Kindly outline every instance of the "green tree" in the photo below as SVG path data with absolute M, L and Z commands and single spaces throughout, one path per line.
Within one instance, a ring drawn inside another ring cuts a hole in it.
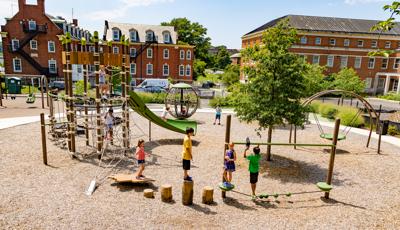
M 224 74 L 222 76 L 222 82 L 228 87 L 228 91 L 231 91 L 231 87 L 236 84 L 239 83 L 240 79 L 240 66 L 238 65 L 228 65 L 225 70 Z
M 79 80 L 79 81 L 75 83 L 75 90 L 74 94 L 81 96 L 83 96 L 84 92 L 84 82 L 83 80 Z M 90 83 L 88 81 L 87 83 L 87 89 L 88 91 L 91 87 Z
M 205 62 L 201 60 L 196 60 L 198 59 L 194 60 L 193 69 L 194 74 L 196 77 L 197 80 L 200 76 L 205 76 L 206 62 Z
M 231 65 L 231 60 L 230 55 L 225 46 L 222 46 L 218 47 L 218 52 L 216 56 L 215 57 L 215 62 L 214 67 L 220 69 L 225 69 L 230 63 Z
M 234 94 L 234 106 L 236 114 L 241 121 L 249 122 L 258 121 L 259 132 L 268 128 L 268 142 L 271 142 L 273 125 L 282 125 L 286 121 L 297 126 L 302 126 L 305 121 L 305 114 L 307 109 L 302 106 L 300 100 L 305 94 L 305 80 L 304 75 L 307 70 L 307 66 L 304 61 L 297 55 L 289 52 L 290 47 L 298 40 L 296 30 L 288 25 L 288 20 L 279 22 L 276 26 L 269 29 L 264 33 L 262 40 L 263 45 L 245 49 L 242 53 L 243 60 L 245 64 L 244 71 L 249 80 L 247 84 L 240 85 Z M 267 150 L 267 160 L 270 160 L 270 145 Z
M 166 26 L 174 26 L 178 34 L 178 40 L 183 43 L 189 44 L 195 46 L 195 58 L 199 59 L 207 63 L 209 57 L 208 51 L 211 46 L 210 39 L 207 35 L 207 29 L 202 25 L 196 22 L 192 22 L 186 18 L 175 18 L 168 22 L 162 22 L 161 25 Z
M 365 88 L 365 82 L 362 80 L 360 78 L 357 74 L 355 70 L 351 68 L 345 68 L 340 71 L 340 72 L 332 74 L 333 78 L 335 79 L 333 82 L 335 89 L 343 90 L 347 91 L 351 91 L 358 94 L 364 92 Z
M 324 74 L 324 72 L 326 68 L 322 66 L 314 64 L 307 64 L 307 70 L 304 76 L 306 84 L 305 85 L 305 89 L 306 96 L 310 96 L 315 94 L 316 93 L 330 88 L 330 85 L 328 81 L 326 81 L 326 77 Z

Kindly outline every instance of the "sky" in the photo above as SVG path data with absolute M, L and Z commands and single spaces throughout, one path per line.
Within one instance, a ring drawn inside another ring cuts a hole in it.
M 111 0 L 62 0 L 46 0 L 46 12 L 54 16 L 62 16 L 70 21 L 73 16 L 78 19 L 81 27 L 90 31 L 98 30 L 102 35 L 104 27 L 104 20 L 140 24 L 151 24 L 156 25 L 177 17 L 185 17 L 194 22 L 198 22 L 208 29 L 208 35 L 211 39 L 212 45 L 225 45 L 229 48 L 239 49 L 241 45 L 241 37 L 248 32 L 276 18 L 289 14 L 369 19 L 384 20 L 390 15 L 381 8 L 392 1 L 378 0 L 264 0 Z M 0 25 L 5 23 L 4 17 L 10 17 L 18 11 L 18 0 L 0 0 Z M 29 3 L 36 0 L 26 0 Z

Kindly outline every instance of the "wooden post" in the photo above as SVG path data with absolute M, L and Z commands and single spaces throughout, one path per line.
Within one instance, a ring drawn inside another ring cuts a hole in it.
M 41 89 L 41 99 L 42 109 L 46 108 L 44 106 L 44 94 L 43 83 L 42 78 L 39 78 L 39 81 Z
M 297 126 L 294 126 L 294 144 L 298 143 L 297 142 Z M 294 149 L 296 149 L 296 145 L 294 145 Z
M 194 182 L 192 181 L 185 181 L 183 182 L 182 191 L 182 204 L 185 205 L 192 205 L 193 203 L 193 190 Z
M 1 77 L 0 80 L 0 107 L 4 106 L 3 105 L 3 101 L 2 103 L 3 97 L 2 88 Z
M 338 98 L 337 106 L 338 105 L 339 107 L 340 103 L 340 98 Z
M 202 203 L 207 204 L 212 204 L 214 202 L 213 199 L 213 195 L 214 189 L 212 187 L 208 186 L 207 186 L 203 188 L 202 199 Z
M 356 107 L 357 109 L 359 105 L 359 101 L 357 101 L 356 103 Z
M 329 165 L 327 178 L 326 181 L 327 184 L 331 185 L 333 174 L 334 163 L 337 146 L 338 137 L 339 133 L 340 123 L 340 119 L 336 119 L 335 124 L 333 136 L 332 145 L 331 149 Z M 329 192 L 325 192 L 325 198 L 328 199 L 329 199 Z
M 47 150 L 46 139 L 46 135 L 45 120 L 44 113 L 41 113 L 40 116 L 41 126 L 41 130 L 42 146 L 43 162 L 46 166 L 48 164 L 47 161 Z
M 172 185 L 162 185 L 161 188 L 161 200 L 164 202 L 172 202 L 172 197 L 173 199 L 172 192 Z
M 127 76 L 125 70 L 126 72 L 125 64 L 127 59 L 126 55 L 127 47 L 125 44 L 126 41 L 124 39 L 121 41 L 122 47 L 122 56 L 121 75 L 121 95 L 124 101 L 126 102 L 126 88 L 125 86 L 126 82 L 126 78 Z M 126 120 L 125 122 L 126 116 L 126 111 L 127 113 L 126 106 L 127 108 L 127 103 L 123 103 L 122 108 L 122 116 L 124 119 L 124 123 L 122 124 L 123 132 L 122 134 L 123 138 L 123 146 L 126 150 L 128 148 L 127 144 L 128 136 L 128 128 L 130 128 L 126 126 Z
M 272 126 L 269 126 L 268 129 L 268 133 L 267 142 L 270 143 L 271 143 L 272 139 Z M 267 161 L 271 161 L 271 145 L 268 145 L 267 148 Z
M 380 154 L 381 142 L 382 133 L 383 129 L 383 125 L 381 125 L 380 118 L 382 109 L 382 105 L 380 105 L 378 114 L 378 118 L 375 120 L 377 121 L 376 124 L 376 129 L 379 130 L 378 146 L 377 153 Z
M 290 128 L 289 139 L 289 143 L 292 143 L 292 136 L 293 126 L 291 123 Z
M 228 114 L 230 115 L 227 115 L 226 124 L 225 139 L 223 155 L 223 163 L 225 160 L 225 153 L 228 148 L 228 144 L 230 141 L 231 122 L 232 115 Z M 221 191 L 221 194 L 222 198 L 226 198 L 226 191 Z M 222 176 L 222 182 L 226 182 L 225 178 L 226 177 Z
M 149 198 L 154 198 L 154 191 L 151 189 L 145 189 L 144 192 L 144 197 Z
M 149 119 L 149 131 L 148 129 L 149 137 L 149 141 L 151 141 L 152 140 L 151 135 L 152 135 L 151 128 L 151 122 Z
M 96 94 L 96 123 L 97 149 L 97 153 L 100 154 L 102 149 L 102 140 L 103 142 L 102 133 L 102 129 L 101 124 L 102 126 L 101 115 L 101 111 L 100 106 L 101 100 L 99 84 L 99 79 L 100 61 L 99 42 L 98 33 L 99 32 L 95 31 L 94 35 L 98 35 L 94 37 L 94 45 L 95 49 L 94 52 L 93 57 L 95 68 L 95 74 Z

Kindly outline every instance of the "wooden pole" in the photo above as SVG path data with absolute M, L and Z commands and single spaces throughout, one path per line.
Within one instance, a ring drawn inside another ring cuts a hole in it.
M 193 203 L 193 194 L 194 194 L 193 190 L 194 182 L 192 181 L 184 181 L 182 187 L 182 204 L 185 205 L 192 205 Z
M 123 103 L 122 108 L 122 116 L 124 119 L 124 123 L 122 124 L 123 128 L 123 147 L 128 150 L 128 131 L 129 127 L 128 127 L 126 122 L 127 114 L 127 102 L 126 98 L 127 98 L 126 84 L 127 72 L 126 74 L 127 68 L 126 69 L 127 53 L 127 47 L 125 43 L 126 41 L 122 40 L 124 41 L 121 41 L 122 47 L 122 59 L 121 74 L 122 78 L 121 83 L 121 95 L 125 103 Z
M 69 67 L 70 52 L 69 51 L 68 44 L 65 42 L 63 45 L 63 49 L 65 53 L 66 59 L 66 64 L 65 62 L 63 66 L 64 68 L 64 73 L 65 93 L 65 111 L 67 118 L 67 137 L 68 151 L 70 152 L 72 151 L 71 132 L 70 116 L 69 109 L 70 109 L 69 104 L 69 100 L 70 100 L 68 96 L 69 94 L 69 82 L 68 77 Z
M 270 143 L 271 143 L 272 139 L 272 126 L 269 126 L 268 129 L 268 133 L 267 142 Z M 267 147 L 267 161 L 271 161 L 271 147 L 269 144 Z
M 291 123 L 290 128 L 289 139 L 289 143 L 292 143 L 292 136 L 293 126 Z
M 2 89 L 1 76 L 0 79 L 0 107 L 4 106 L 3 105 L 3 101 L 2 103 L 3 97 Z
M 149 135 L 149 141 L 153 140 L 152 139 L 151 136 L 152 134 L 151 129 L 152 131 L 151 126 L 151 122 L 149 119 L 149 131 L 148 129 Z
M 74 157 L 76 152 L 75 139 L 76 131 L 76 127 L 77 125 L 75 119 L 74 101 L 73 98 L 74 98 L 73 91 L 72 69 L 72 65 L 70 56 L 70 52 L 72 52 L 72 43 L 70 43 L 66 46 L 68 46 L 67 63 L 68 68 L 66 69 L 71 70 L 67 72 L 68 84 L 69 89 L 68 92 L 69 97 L 70 117 L 70 123 L 71 143 L 71 147 L 72 157 Z
M 89 127 L 88 122 L 89 124 L 88 113 L 88 103 L 87 103 L 89 98 L 88 97 L 88 81 L 89 69 L 89 65 L 85 65 L 84 72 L 84 120 L 85 120 L 84 124 L 85 130 L 85 134 L 86 146 L 89 146 L 90 142 L 89 137 Z M 87 51 L 87 45 L 85 44 L 83 44 L 82 48 L 84 53 L 88 52 Z
M 379 130 L 378 146 L 377 153 L 380 154 L 381 142 L 382 133 L 383 129 L 383 125 L 381 125 L 380 118 L 382 109 L 382 105 L 380 105 L 378 114 L 378 118 L 376 120 L 376 129 Z
M 99 84 L 99 79 L 100 61 L 99 42 L 98 37 L 95 38 L 94 46 L 95 50 L 94 51 L 93 57 L 95 68 L 95 73 L 96 93 L 96 124 L 97 144 L 97 153 L 100 154 L 102 149 L 102 132 L 101 134 L 102 129 L 101 124 L 102 124 L 101 117 L 101 111 L 100 106 L 101 100 Z M 97 33 L 97 36 L 98 36 L 98 32 L 94 32 Z
M 223 162 L 225 161 L 225 153 L 228 148 L 228 144 L 230 141 L 231 122 L 232 115 L 228 114 L 230 115 L 227 115 L 226 123 L 225 140 L 224 146 L 223 157 L 224 161 Z M 226 191 L 221 191 L 221 194 L 222 198 L 226 198 Z M 226 182 L 224 175 L 222 178 L 222 182 Z
M 328 173 L 326 181 L 327 184 L 331 185 L 333 175 L 334 163 L 336 153 L 338 137 L 339 133 L 340 123 L 340 119 L 336 119 L 335 121 L 335 125 L 334 130 L 332 144 L 333 145 L 331 148 L 330 159 L 329 164 Z M 329 192 L 325 192 L 325 198 L 328 199 L 329 199 Z
M 298 143 L 297 142 L 297 126 L 294 126 L 294 144 Z M 296 145 L 294 145 L 294 149 L 296 149 Z
M 130 59 L 129 54 L 128 57 L 123 65 L 125 70 L 124 70 L 126 74 L 125 81 L 125 92 L 126 94 L 125 101 L 126 105 L 129 99 L 130 83 Z M 127 131 L 126 136 L 127 134 L 126 145 L 127 149 L 131 148 L 130 147 L 130 142 L 129 138 L 130 132 L 130 124 L 129 119 L 130 121 L 129 110 L 129 106 L 126 106 L 125 109 L 126 109 L 125 114 L 125 124 L 127 128 Z M 127 56 L 129 48 L 129 46 L 130 45 L 126 44 L 125 49 L 127 49 L 125 53 Z
M 46 139 L 46 135 L 45 120 L 44 113 L 41 113 L 40 115 L 41 127 L 41 131 L 42 147 L 43 163 L 46 165 L 48 165 L 47 160 L 47 150 Z

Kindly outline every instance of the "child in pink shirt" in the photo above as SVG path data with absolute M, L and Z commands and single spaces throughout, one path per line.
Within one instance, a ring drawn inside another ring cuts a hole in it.
M 141 138 L 138 142 L 136 150 L 136 156 L 139 167 L 139 169 L 136 175 L 136 179 L 143 179 L 146 177 L 141 173 L 143 173 L 145 166 L 145 155 L 150 155 L 146 153 L 144 149 L 144 145 L 145 141 L 142 139 Z

